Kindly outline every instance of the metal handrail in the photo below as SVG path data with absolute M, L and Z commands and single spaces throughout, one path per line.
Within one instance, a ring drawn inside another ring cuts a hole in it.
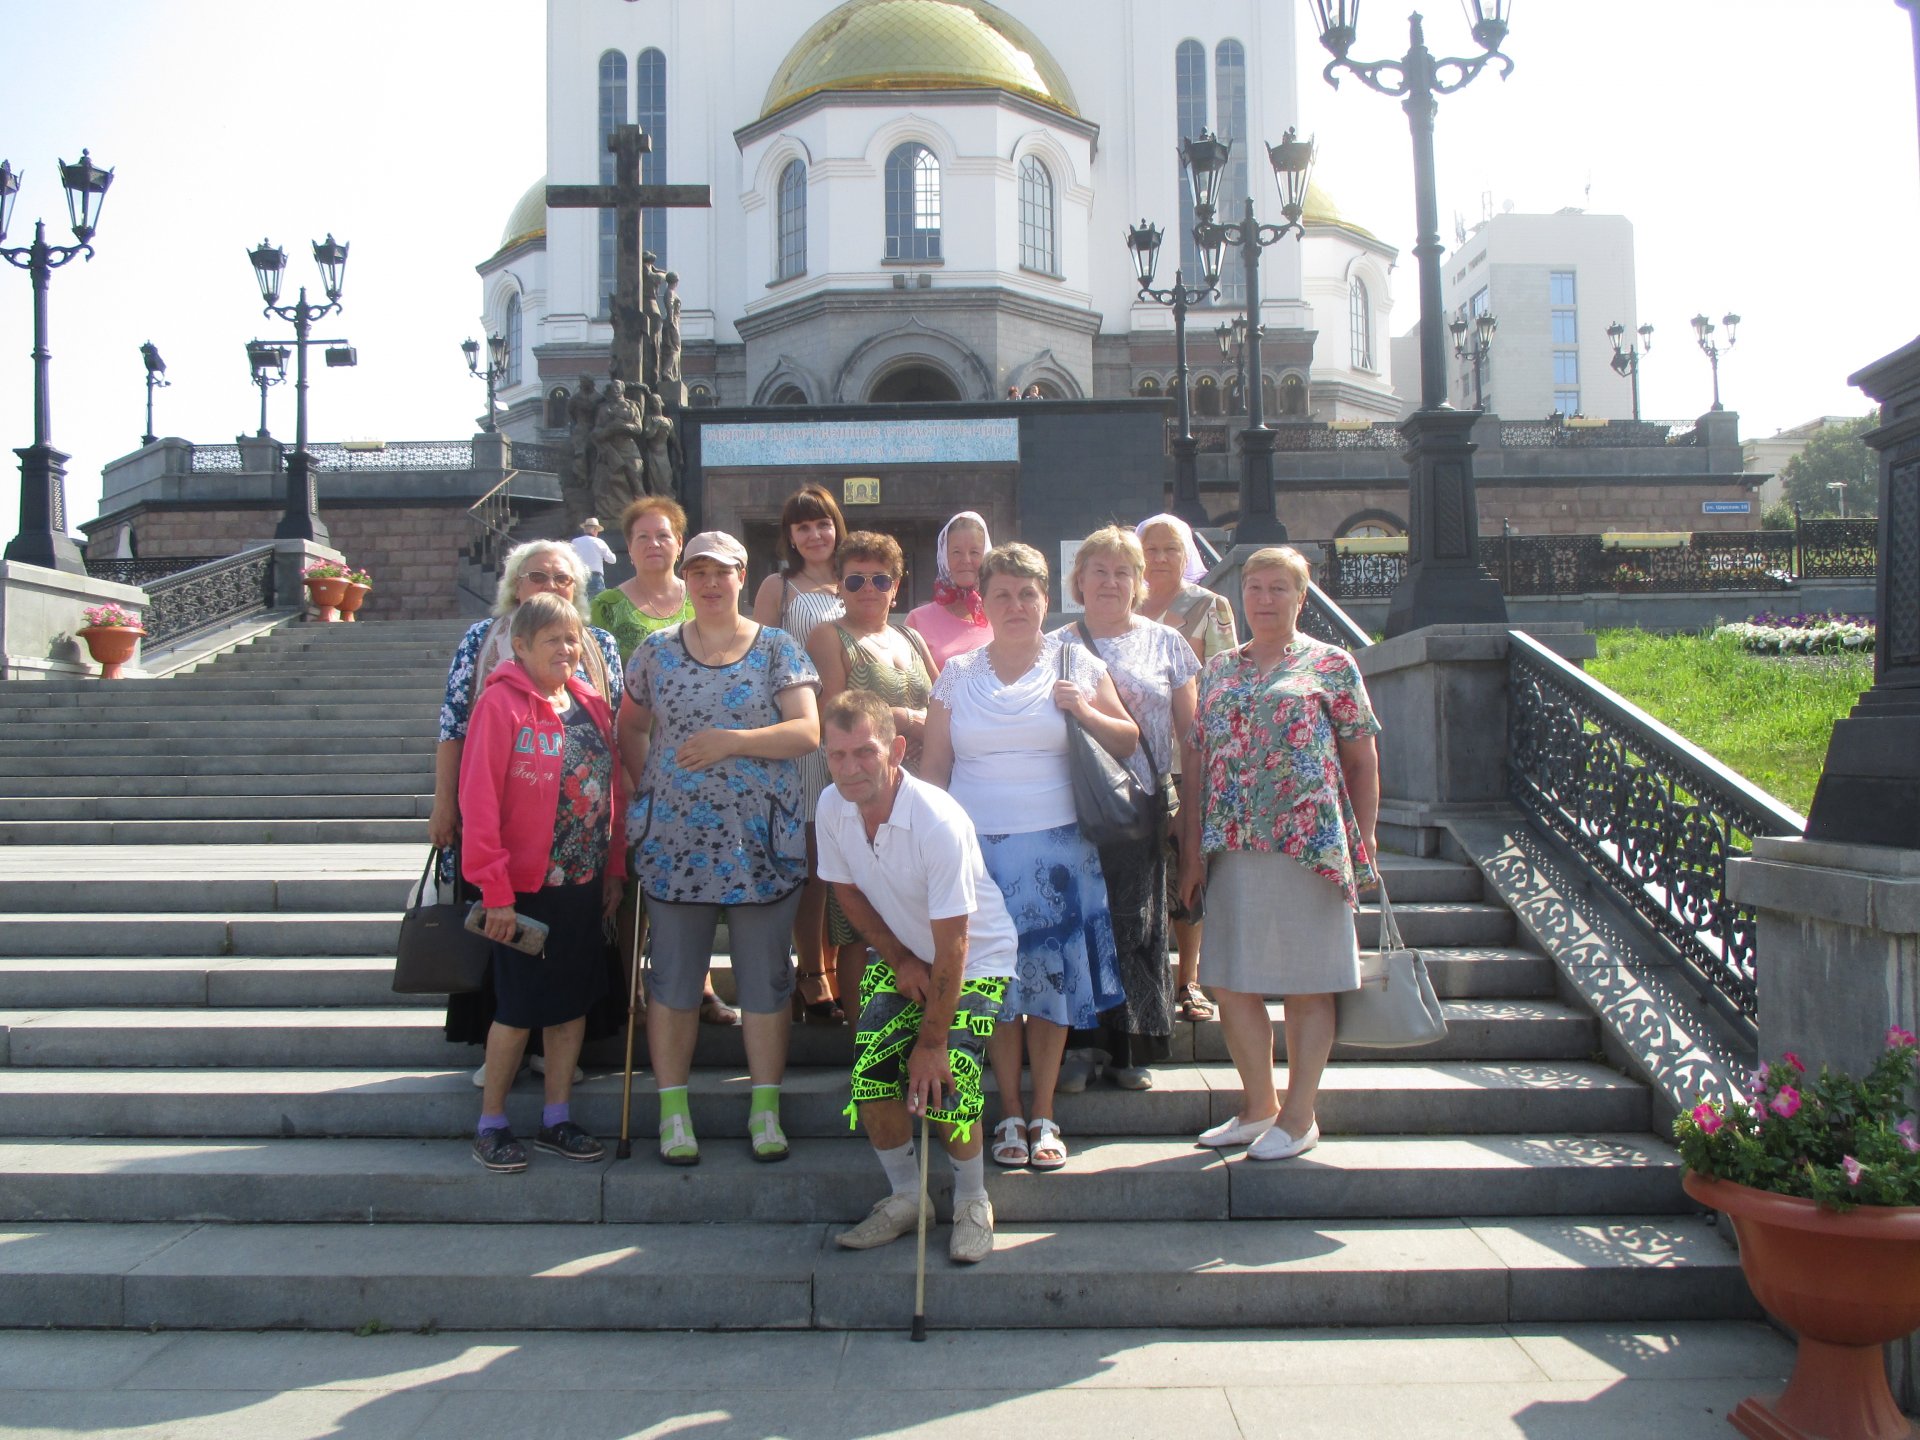
M 471 539 L 468 551 L 474 563 L 489 571 L 497 573 L 500 562 L 513 543 L 511 528 L 512 510 L 510 488 L 520 473 L 517 469 L 508 469 L 501 480 L 476 500 L 467 510 Z
M 271 610 L 276 600 L 274 575 L 277 550 L 271 545 L 262 545 L 186 569 L 146 584 L 148 599 L 142 618 L 145 650 L 150 653 L 166 645 L 173 645 L 247 616 Z
M 1727 896 L 1727 862 L 1750 853 L 1753 837 L 1804 835 L 1805 819 L 1683 737 L 1597 682 L 1522 631 L 1509 631 L 1508 760 L 1510 798 L 1542 828 L 1577 854 L 1591 877 L 1633 908 L 1721 1012 L 1748 1034 L 1755 1034 L 1758 1009 L 1755 917 Z

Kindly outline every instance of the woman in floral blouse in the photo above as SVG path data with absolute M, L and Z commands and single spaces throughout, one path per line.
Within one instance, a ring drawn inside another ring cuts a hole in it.
M 1249 556 L 1241 572 L 1242 601 L 1251 634 L 1248 644 L 1209 660 L 1200 679 L 1197 720 L 1186 738 L 1185 776 L 1197 803 L 1183 808 L 1180 889 L 1190 900 L 1207 890 L 1207 920 L 1200 960 L 1201 976 L 1218 1000 L 1224 1034 L 1244 1090 L 1238 1113 L 1197 1137 L 1208 1148 L 1248 1144 L 1253 1159 L 1287 1159 L 1318 1143 L 1317 1094 L 1335 1034 L 1335 994 L 1359 988 L 1358 948 L 1352 918 L 1359 889 L 1376 884 L 1374 834 L 1378 806 L 1377 723 L 1352 655 L 1297 632 L 1311 576 L 1304 558 L 1290 547 L 1268 547 Z M 1264 1002 L 1271 994 L 1284 997 L 1289 1086 L 1282 1105 L 1273 1080 L 1273 1033 Z

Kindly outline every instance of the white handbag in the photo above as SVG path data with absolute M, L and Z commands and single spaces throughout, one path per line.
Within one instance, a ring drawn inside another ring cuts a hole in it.
M 1405 945 L 1383 882 L 1380 888 L 1380 944 L 1377 952 L 1361 952 L 1361 988 L 1336 995 L 1337 1019 L 1336 1039 L 1338 1044 L 1372 1048 L 1396 1048 L 1426 1045 L 1446 1038 L 1447 1023 L 1421 954 Z

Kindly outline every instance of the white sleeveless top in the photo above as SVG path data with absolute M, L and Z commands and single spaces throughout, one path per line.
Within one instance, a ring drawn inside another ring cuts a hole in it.
M 1033 667 L 1011 684 L 1003 684 L 993 672 L 986 647 L 949 659 L 931 694 L 950 709 L 954 762 L 948 789 L 983 834 L 1031 833 L 1076 823 L 1067 759 L 1065 714 L 1053 703 L 1052 692 L 1059 675 L 1061 637 L 1046 636 Z M 1068 645 L 1072 679 L 1091 700 L 1108 668 L 1104 662 L 1080 645 Z

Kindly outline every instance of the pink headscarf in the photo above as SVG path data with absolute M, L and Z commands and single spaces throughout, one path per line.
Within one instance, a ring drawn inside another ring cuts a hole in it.
M 1149 517 L 1138 524 L 1135 529 L 1136 536 L 1142 538 L 1149 527 L 1164 526 L 1171 529 L 1180 537 L 1186 558 L 1183 568 L 1183 579 L 1189 583 L 1198 583 L 1208 572 L 1188 523 L 1169 513 L 1162 512 Z

